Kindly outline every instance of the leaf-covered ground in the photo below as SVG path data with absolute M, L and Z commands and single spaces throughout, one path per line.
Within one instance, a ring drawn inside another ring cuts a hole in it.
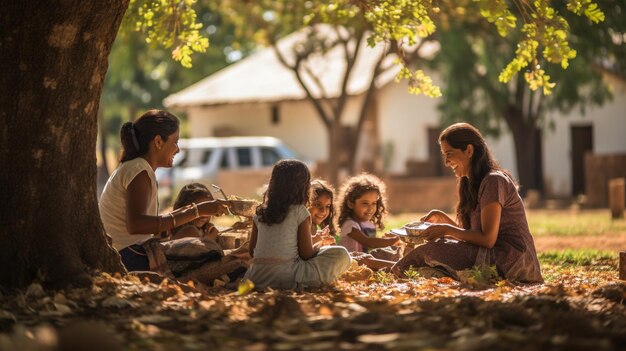
M 122 278 L 101 274 L 96 277 L 93 288 L 48 292 L 36 284 L 20 295 L 2 295 L 0 307 L 0 350 L 357 350 L 508 350 L 512 349 L 535 350 L 617 350 L 626 348 L 626 284 L 617 280 L 617 258 L 599 256 L 587 261 L 556 254 L 541 257 L 546 284 L 532 287 L 515 287 L 502 280 L 476 289 L 473 279 L 463 284 L 447 278 L 422 278 L 418 276 L 408 280 L 398 280 L 386 274 L 375 274 L 365 279 L 350 282 L 343 280 L 331 287 L 303 292 L 270 292 L 241 294 L 221 288 L 207 288 L 164 281 L 157 285 L 132 276 Z

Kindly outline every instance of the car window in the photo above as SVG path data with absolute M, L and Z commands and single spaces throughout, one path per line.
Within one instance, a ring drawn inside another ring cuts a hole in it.
M 174 166 L 183 166 L 183 167 L 187 165 L 187 150 L 181 149 L 179 153 L 175 155 L 173 163 Z
M 284 145 L 278 145 L 276 148 L 281 158 L 300 159 L 301 159 L 301 157 L 291 149 Z
M 261 153 L 262 165 L 265 166 L 271 166 L 275 164 L 276 162 L 280 160 L 280 157 L 275 149 L 266 147 L 263 147 L 260 149 Z
M 202 158 L 202 164 L 204 165 L 208 164 L 211 158 L 212 152 L 214 150 L 208 149 L 204 151 L 204 154 Z
M 220 164 L 220 168 L 225 169 L 231 168 L 230 167 L 230 161 L 228 155 L 228 149 L 224 149 L 221 156 L 222 158 Z
M 251 167 L 252 165 L 252 158 L 251 149 L 248 147 L 241 147 L 236 149 L 237 156 L 239 167 Z

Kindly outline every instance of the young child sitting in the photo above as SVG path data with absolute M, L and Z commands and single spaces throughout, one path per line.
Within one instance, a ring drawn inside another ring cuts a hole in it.
M 249 247 L 252 263 L 244 277 L 251 280 L 257 290 L 263 290 L 267 287 L 282 289 L 292 289 L 306 287 L 315 287 L 332 282 L 350 267 L 350 257 L 345 248 L 337 246 L 325 246 L 318 250 L 313 244 L 311 232 L 312 222 L 307 206 L 309 201 L 310 174 L 306 164 L 296 160 L 280 160 L 273 168 L 268 188 L 264 196 L 263 203 L 257 207 L 254 218 Z
M 355 259 L 373 269 L 389 268 L 401 257 L 396 253 L 380 252 L 380 257 L 377 251 L 370 251 L 370 249 L 384 248 L 393 245 L 400 245 L 399 239 L 395 236 L 380 238 L 376 236 L 376 228 L 383 229 L 383 218 L 386 213 L 385 187 L 383 182 L 378 178 L 370 174 L 363 174 L 349 178 L 341 189 L 338 202 L 340 205 L 338 222 L 340 227 L 340 244 L 350 251 Z M 365 255 L 361 253 L 370 253 L 373 255 Z
M 334 237 L 336 233 L 334 222 L 334 188 L 324 180 L 320 179 L 314 179 L 311 183 L 311 194 L 312 198 L 308 209 L 311 216 L 312 225 L 311 230 L 313 237 L 313 243 L 321 242 L 321 245 L 336 245 L 337 239 Z
M 173 229 L 171 235 L 171 239 L 178 239 L 186 237 L 197 237 L 217 240 L 218 230 L 211 222 L 211 216 L 202 216 L 186 224 Z M 192 183 L 184 186 L 180 191 L 174 203 L 173 208 L 174 210 L 196 203 L 214 200 L 213 196 L 206 186 L 200 183 Z
M 227 282 L 236 280 L 242 276 L 249 264 L 250 258 L 248 252 L 247 243 L 234 250 L 224 250 L 217 242 L 219 231 L 210 221 L 211 216 L 202 216 L 190 222 L 172 229 L 171 241 L 162 243 L 168 264 L 175 277 L 180 278 L 192 278 L 209 285 L 217 278 Z M 173 209 L 181 208 L 196 203 L 213 200 L 213 196 L 205 185 L 198 183 L 191 183 L 183 187 L 176 198 Z

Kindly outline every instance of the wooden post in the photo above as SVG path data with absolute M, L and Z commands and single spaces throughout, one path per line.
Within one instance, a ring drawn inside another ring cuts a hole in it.
M 626 251 L 623 251 L 619 253 L 619 279 L 622 280 L 626 280 Z
M 613 219 L 624 218 L 625 196 L 625 188 L 626 178 L 614 178 L 609 180 L 609 203 L 611 211 L 611 218 Z

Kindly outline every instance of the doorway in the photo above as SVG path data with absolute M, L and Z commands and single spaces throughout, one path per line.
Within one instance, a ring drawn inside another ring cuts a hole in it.
M 572 195 L 574 196 L 585 193 L 585 176 L 584 155 L 588 152 L 593 152 L 593 125 L 580 125 L 578 126 L 571 126 L 572 168 Z
M 434 176 L 442 176 L 444 173 L 444 168 L 443 161 L 441 153 L 439 146 L 439 136 L 442 131 L 442 129 L 438 127 L 428 127 L 427 134 L 428 132 L 428 159 L 431 163 L 434 168 Z

